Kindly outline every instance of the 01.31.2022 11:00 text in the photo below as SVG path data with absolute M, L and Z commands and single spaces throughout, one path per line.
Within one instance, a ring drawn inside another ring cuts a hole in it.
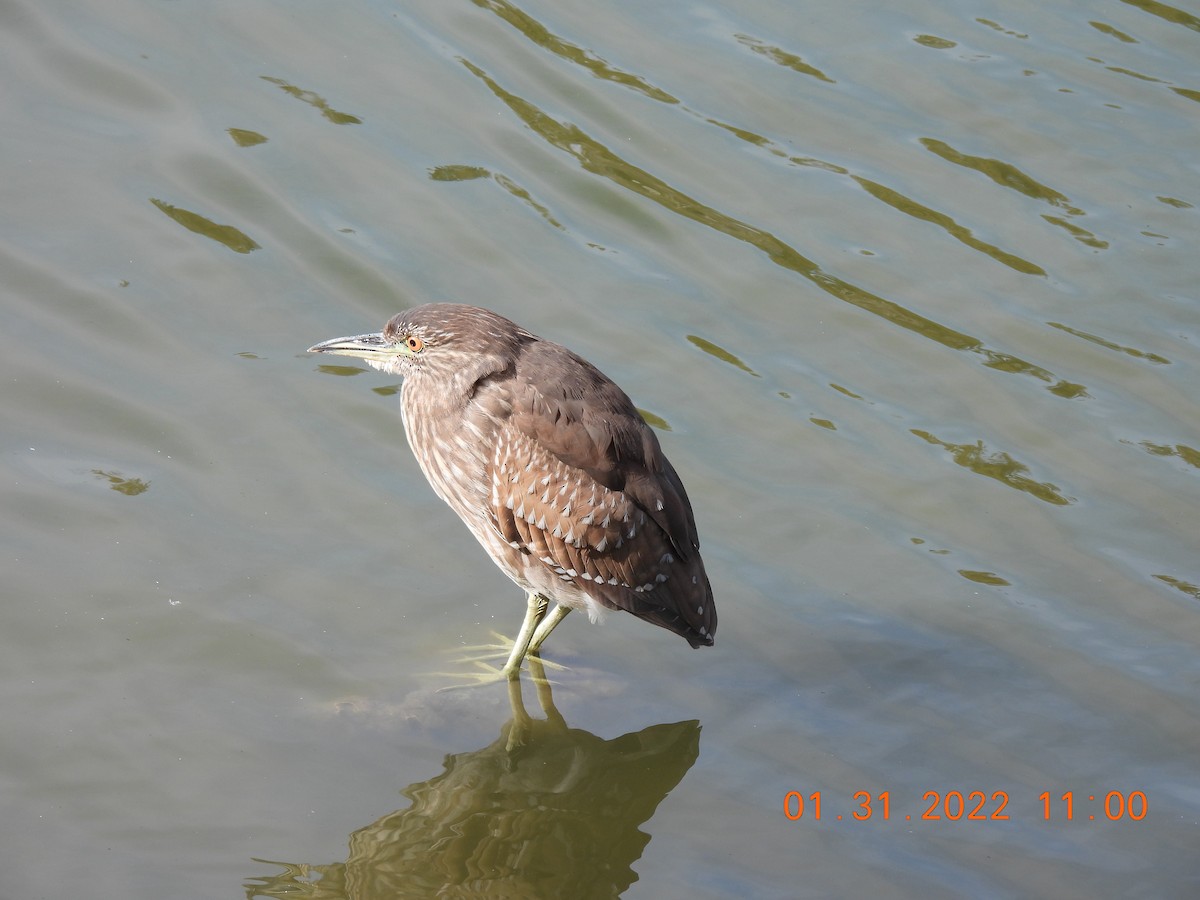
M 1145 792 L 1138 790 L 1127 792 L 1114 790 L 1086 794 L 1070 791 L 1058 795 L 1047 790 L 1037 796 L 1036 803 L 1021 804 L 1022 809 L 1010 809 L 1010 796 L 1008 791 L 925 791 L 919 802 L 913 799 L 910 811 L 894 810 L 892 792 L 857 791 L 850 798 L 838 798 L 841 809 L 829 808 L 835 800 L 818 791 L 807 794 L 794 789 L 783 796 L 783 814 L 788 821 L 880 821 L 1008 821 L 1015 817 L 1032 818 L 1039 816 L 1045 821 L 1142 821 L 1148 814 L 1149 806 Z

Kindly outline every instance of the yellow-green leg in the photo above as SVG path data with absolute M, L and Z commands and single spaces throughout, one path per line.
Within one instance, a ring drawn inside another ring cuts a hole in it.
M 502 651 L 498 653 L 463 658 L 457 661 L 471 663 L 484 671 L 465 673 L 438 673 L 470 679 L 464 684 L 452 685 L 440 690 L 445 690 L 517 679 L 526 656 L 537 651 L 549 635 L 571 609 L 559 604 L 547 615 L 548 599 L 538 593 L 530 593 L 527 598 L 527 610 L 520 630 L 510 649 L 506 663 L 498 669 L 484 660 L 501 656 L 506 647 L 493 645 L 463 648 L 467 650 Z
M 541 621 L 532 637 L 528 646 L 528 652 L 537 652 L 553 630 L 566 616 L 570 612 L 571 608 L 558 603 L 553 610 L 546 616 Z
M 518 677 L 524 657 L 528 651 L 538 647 L 533 643 L 540 632 L 540 626 L 546 621 L 547 599 L 540 594 L 530 593 L 527 599 L 527 610 L 520 630 L 515 640 L 507 661 L 500 671 L 500 677 L 512 680 Z

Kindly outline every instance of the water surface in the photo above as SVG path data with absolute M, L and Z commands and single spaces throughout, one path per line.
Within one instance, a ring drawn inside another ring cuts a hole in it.
M 594 871 L 597 897 L 1191 896 L 1198 880 L 1200 374 L 1197 277 L 1200 8 L 1151 1 L 658 4 L 466 2 L 14 2 L 0 7 L 0 71 L 6 89 L 0 229 L 0 360 L 1 796 L 6 891 L 24 897 L 393 896 L 399 884 L 477 883 L 534 896 L 580 890 L 555 877 Z M 582 353 L 623 384 L 656 428 L 692 499 L 722 620 L 715 649 L 701 651 L 626 617 L 564 623 L 547 647 L 556 684 L 549 715 L 528 686 L 529 748 L 513 768 L 505 688 L 437 694 L 455 651 L 516 630 L 524 602 L 427 487 L 402 438 L 394 379 L 302 353 L 319 339 L 376 329 L 398 309 L 436 298 L 484 304 Z M 467 822 L 514 838 L 439 854 L 420 849 Z M 569 757 L 582 761 L 571 791 L 529 775 Z M 959 814 L 954 792 L 986 798 L 977 820 Z M 534 798 L 546 815 L 504 817 L 515 798 Z

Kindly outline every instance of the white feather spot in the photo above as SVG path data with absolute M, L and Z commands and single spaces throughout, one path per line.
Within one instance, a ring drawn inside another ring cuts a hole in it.
M 594 512 L 590 512 L 587 516 L 584 517 L 580 520 L 582 525 L 590 525 L 594 523 Z
M 703 615 L 704 613 L 704 609 L 703 605 L 701 605 L 697 607 L 697 614 L 699 615 Z
M 546 525 L 544 515 L 538 520 L 536 527 L 540 530 L 545 531 Z
M 563 535 L 560 524 L 556 526 L 552 533 L 553 537 L 561 539 Z
M 615 586 L 620 584 L 619 580 L 614 577 L 608 578 L 608 584 Z
M 607 536 L 601 538 L 594 548 L 596 552 L 602 553 L 607 547 L 608 539 L 607 541 Z
M 664 505 L 661 499 L 656 500 L 656 510 L 661 511 L 664 509 Z
M 662 573 L 658 573 L 656 576 L 655 582 L 660 584 L 665 582 L 668 580 L 668 576 Z

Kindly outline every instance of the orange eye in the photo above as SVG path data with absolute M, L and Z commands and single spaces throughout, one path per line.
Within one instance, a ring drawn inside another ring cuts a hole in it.
M 406 345 L 412 353 L 418 353 L 424 348 L 424 343 L 422 339 L 415 335 L 409 335 L 405 340 Z

